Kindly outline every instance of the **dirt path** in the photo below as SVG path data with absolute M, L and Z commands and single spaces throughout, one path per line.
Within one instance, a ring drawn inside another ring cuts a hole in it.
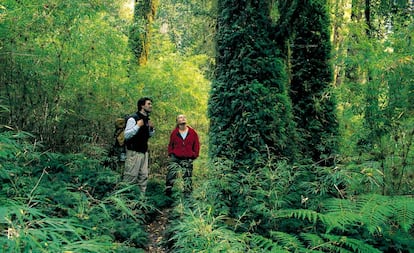
M 163 245 L 164 239 L 164 234 L 168 221 L 169 214 L 171 210 L 172 209 L 163 209 L 153 222 L 147 225 L 146 229 L 149 235 L 149 242 L 148 247 L 146 252 L 151 253 L 165 253 L 169 252 L 167 248 Z

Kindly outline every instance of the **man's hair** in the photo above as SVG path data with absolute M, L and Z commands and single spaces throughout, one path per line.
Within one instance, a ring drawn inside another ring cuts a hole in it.
M 152 102 L 152 99 L 148 97 L 144 97 L 140 98 L 137 102 L 137 107 L 139 112 L 142 108 L 141 108 L 144 104 L 145 106 L 146 101 L 148 101 L 148 100 Z

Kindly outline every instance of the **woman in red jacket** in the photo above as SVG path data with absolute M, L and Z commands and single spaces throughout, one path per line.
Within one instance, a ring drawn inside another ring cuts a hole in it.
M 183 176 L 184 186 L 184 193 L 187 194 L 191 193 L 192 189 L 192 182 L 193 160 L 197 158 L 199 155 L 200 146 L 198 134 L 194 129 L 187 125 L 186 115 L 178 115 L 176 119 L 176 128 L 172 130 L 168 147 L 168 153 L 170 160 L 166 177 L 166 195 L 171 197 L 174 182 L 177 177 L 177 173 L 181 172 Z

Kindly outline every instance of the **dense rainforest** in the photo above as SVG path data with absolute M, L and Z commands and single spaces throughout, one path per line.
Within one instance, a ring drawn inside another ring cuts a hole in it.
M 102 0 L 1 0 L 0 8 L 0 252 L 124 252 L 390 252 L 413 253 L 414 247 L 414 0 L 122 0 L 118 1 Z M 146 195 L 140 194 L 138 186 L 122 181 L 123 164 L 113 152 L 115 119 L 135 112 L 137 99 L 149 96 L 154 102 L 151 117 L 157 133 L 150 139 L 150 177 Z M 185 114 L 191 126 L 200 134 L 201 154 L 194 164 L 193 193 L 189 196 L 183 194 L 183 182 L 178 177 L 171 199 L 164 195 L 168 140 L 178 114 Z M 148 230 L 148 225 L 163 215 L 166 223 Z

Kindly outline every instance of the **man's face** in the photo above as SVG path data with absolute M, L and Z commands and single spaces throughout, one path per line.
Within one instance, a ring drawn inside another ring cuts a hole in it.
M 176 119 L 177 124 L 186 124 L 186 116 L 184 115 L 178 115 Z
M 152 111 L 152 102 L 150 100 L 146 100 L 144 105 L 141 107 L 148 113 Z

